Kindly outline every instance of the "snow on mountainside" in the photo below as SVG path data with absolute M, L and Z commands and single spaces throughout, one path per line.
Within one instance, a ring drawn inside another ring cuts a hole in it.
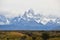
M 22 16 L 18 16 L 13 18 L 6 18 L 5 16 L 1 15 L 0 16 L 0 25 L 13 24 L 19 24 L 24 23 L 22 24 L 26 23 L 24 24 L 29 23 L 31 23 L 29 22 L 33 23 L 33 21 L 37 24 L 41 24 L 46 25 L 50 23 L 52 20 L 52 23 L 55 23 L 60 24 L 60 18 L 55 17 L 51 16 L 46 17 L 40 14 L 36 13 L 35 13 L 33 9 L 29 9 L 27 12 L 26 10 Z
M 37 19 L 41 18 L 40 17 L 40 14 L 35 15 L 34 11 L 32 9 L 28 9 L 30 10 L 26 11 L 22 17 L 24 19 L 29 21 L 30 18 Z
M 0 25 L 4 25 L 9 24 L 9 22 L 7 18 L 5 16 L 1 15 L 0 16 Z
M 55 23 L 56 21 L 56 23 L 60 23 L 60 19 L 59 21 L 60 18 L 55 17 L 51 16 L 46 17 L 40 14 L 36 14 L 38 13 L 34 14 L 36 13 L 31 9 L 27 10 L 29 11 L 25 11 L 24 15 L 22 17 L 23 19 L 29 21 L 33 19 L 38 23 L 43 23 L 41 24 L 45 25 L 49 22 L 51 21 Z
M 6 18 L 5 16 L 1 15 L 0 16 L 0 30 L 60 30 L 60 18 L 58 17 L 51 16 L 47 16 L 47 17 L 40 14 L 34 12 L 34 10 L 30 9 L 27 11 L 26 10 L 22 16 L 19 16 L 21 15 L 11 18 Z

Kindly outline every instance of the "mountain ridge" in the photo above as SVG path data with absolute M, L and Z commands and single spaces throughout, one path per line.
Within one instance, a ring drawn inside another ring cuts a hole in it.
M 3 22 L 4 24 L 3 24 L 2 25 L 0 24 L 1 27 L 3 27 L 5 25 L 5 26 L 8 26 L 11 27 L 13 29 L 12 27 L 14 26 L 16 29 L 19 29 L 20 28 L 24 29 L 25 28 L 25 29 L 29 29 L 29 28 L 33 30 L 33 29 L 37 29 L 38 30 L 41 29 L 41 30 L 45 30 L 46 29 L 46 30 L 49 30 L 49 29 L 52 30 L 54 28 L 54 31 L 56 29 L 56 30 L 60 29 L 60 18 L 58 18 L 56 17 L 56 18 L 55 17 L 46 17 L 40 14 L 37 14 L 37 13 L 35 14 L 34 10 L 33 9 L 30 9 L 27 11 L 24 12 L 24 14 L 22 16 L 17 16 L 13 18 L 7 18 L 6 17 L 2 15 L 2 16 L 0 16 L 0 19 L 1 20 L 0 23 Z M 4 23 L 4 20 L 5 20 L 5 23 Z M 1 19 L 3 18 L 4 20 Z M 2 17 L 3 16 L 3 17 Z M 6 20 L 5 19 L 6 19 Z M 26 27 L 26 28 L 25 27 Z
M 54 17 L 54 18 L 53 17 L 45 17 L 45 16 L 41 15 L 40 14 L 37 14 L 38 13 L 34 14 L 35 13 L 33 9 L 29 9 L 29 10 L 24 12 L 24 14 L 22 16 L 17 16 L 13 18 L 10 18 L 10 20 L 3 15 L 0 15 L 0 20 L 2 21 L 2 19 L 1 18 L 6 19 L 5 21 L 7 22 L 7 21 L 10 21 L 10 23 L 13 23 L 13 21 L 20 21 L 20 19 L 27 20 L 27 21 L 31 21 L 32 19 L 34 19 L 34 21 L 36 21 L 37 23 L 42 23 L 43 25 L 46 25 L 49 21 L 52 21 L 55 22 L 58 21 L 57 23 L 60 23 L 60 18 L 56 18 Z M 4 21 L 4 20 L 3 21 Z M 12 21 L 12 22 L 11 22 Z

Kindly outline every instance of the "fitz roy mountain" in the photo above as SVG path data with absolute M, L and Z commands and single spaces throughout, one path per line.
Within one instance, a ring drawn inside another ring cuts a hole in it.
M 33 11 L 35 10 L 30 9 L 26 11 L 25 11 L 23 15 L 21 17 L 20 15 L 16 17 L 12 18 L 7 18 L 3 15 L 0 15 L 0 30 L 60 30 L 60 18 L 58 17 L 49 16 L 47 17 L 44 16 L 35 12 Z

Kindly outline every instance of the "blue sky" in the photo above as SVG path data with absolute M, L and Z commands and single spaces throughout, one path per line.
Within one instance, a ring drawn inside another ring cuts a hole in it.
M 18 14 L 22 15 L 26 9 L 27 11 L 30 7 L 31 8 L 36 12 L 43 14 L 47 16 L 48 15 L 53 15 L 60 16 L 59 13 L 60 15 L 60 0 L 0 0 L 0 12 L 6 12 L 5 14 L 3 13 L 5 15 L 8 17 L 10 17 L 14 15 L 15 16 L 20 15 Z M 0 14 L 1 14 L 1 13 L 0 13 Z

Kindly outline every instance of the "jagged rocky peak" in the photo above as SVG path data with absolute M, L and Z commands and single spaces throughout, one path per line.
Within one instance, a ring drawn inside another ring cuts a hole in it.
M 31 19 L 31 18 L 34 19 L 38 17 L 40 15 L 36 14 L 36 16 L 34 10 L 30 8 L 31 9 L 29 9 L 26 11 L 25 11 L 23 16 L 22 17 L 24 20 Z
M 0 15 L 0 25 L 10 24 L 9 23 L 9 22 L 7 18 L 3 15 Z
M 38 13 L 34 12 L 34 10 L 30 8 L 31 9 L 29 9 L 26 11 L 25 11 L 23 16 L 26 17 L 31 17 L 29 18 L 34 17 L 38 17 L 42 16 Z
M 28 11 L 28 13 L 34 14 L 34 10 L 30 8 Z
M 32 18 L 34 15 L 34 13 L 33 9 L 29 8 L 31 9 L 29 9 L 26 11 L 25 11 L 23 16 L 21 17 L 25 19 L 26 18 Z
M 0 15 L 0 21 L 3 22 L 1 21 L 5 22 L 6 21 L 6 17 L 2 15 Z
M 35 15 L 35 14 L 34 10 L 30 8 L 30 10 L 29 8 L 26 12 L 25 10 L 25 14 L 31 15 Z

